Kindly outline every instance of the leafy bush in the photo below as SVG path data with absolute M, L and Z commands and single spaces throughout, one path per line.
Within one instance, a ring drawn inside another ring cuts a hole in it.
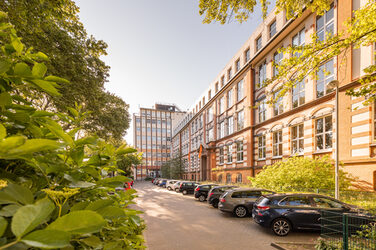
M 51 95 L 59 96 L 58 87 L 70 83 L 64 79 L 50 75 L 46 76 L 48 70 L 43 61 L 48 59 L 46 55 L 40 52 L 34 53 L 32 49 L 26 49 L 10 24 L 3 21 L 7 14 L 0 12 L 0 31 L 1 35 L 0 64 L 0 219 L 0 249 L 11 247 L 19 249 L 36 248 L 97 249 L 116 249 L 143 248 L 142 232 L 144 225 L 137 212 L 127 206 L 132 203 L 135 191 L 118 192 L 114 189 L 129 180 L 126 176 L 113 174 L 124 172 L 116 166 L 119 160 L 135 153 L 135 149 L 123 145 L 116 147 L 93 135 L 81 136 L 87 133 L 80 128 L 80 123 L 87 114 L 79 112 L 83 107 L 77 104 L 75 108 L 69 108 L 69 114 L 43 111 L 38 108 L 39 99 Z
M 306 191 L 310 190 L 313 191 L 319 189 L 334 190 L 335 184 L 335 177 L 334 165 L 329 157 L 324 157 L 316 159 L 305 157 L 292 157 L 284 161 L 278 162 L 272 165 L 263 167 L 263 170 L 254 177 L 249 177 L 250 180 L 253 186 L 261 187 L 271 189 L 277 191 Z M 340 188 L 344 189 L 350 187 L 351 179 L 344 171 L 340 170 Z

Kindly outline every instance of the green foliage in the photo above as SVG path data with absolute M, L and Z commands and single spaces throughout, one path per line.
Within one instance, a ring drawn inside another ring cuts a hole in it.
M 285 191 L 289 192 L 294 191 L 313 191 L 318 189 L 329 190 L 334 190 L 335 184 L 335 174 L 333 162 L 328 157 L 324 157 L 316 159 L 305 157 L 292 157 L 284 161 L 278 162 L 272 165 L 263 167 L 263 170 L 254 177 L 248 177 L 254 186 L 266 188 L 277 191 Z M 345 189 L 349 187 L 351 180 L 345 172 L 340 171 L 340 188 Z
M 22 40 L 15 35 L 8 39 L 13 50 L 19 54 L 27 47 L 31 47 L 40 52 L 31 55 L 31 59 L 39 61 L 33 65 L 29 65 L 22 62 L 15 68 L 18 74 L 24 76 L 33 76 L 37 78 L 32 80 L 33 84 L 45 91 L 48 95 L 42 92 L 34 93 L 35 97 L 25 95 L 26 99 L 44 110 L 67 112 L 69 107 L 73 107 L 76 101 L 82 105 L 82 112 L 88 112 L 84 119 L 80 122 L 85 131 L 94 132 L 103 138 L 113 137 L 119 140 L 125 135 L 125 131 L 129 128 L 129 120 L 128 105 L 119 97 L 106 91 L 103 85 L 108 81 L 109 67 L 101 59 L 101 55 L 106 55 L 107 44 L 103 41 L 88 35 L 78 16 L 79 9 L 73 0 L 13 0 L 0 2 L 0 10 L 8 13 L 8 20 L 13 24 Z M 0 73 L 6 72 L 9 65 L 5 62 L 0 62 Z M 6 29 L 9 25 L 4 23 L 0 30 Z M 43 78 L 45 74 L 57 75 L 61 77 L 49 76 Z M 49 82 L 56 83 L 53 87 Z M 69 122 L 64 125 L 69 128 Z M 57 86 L 60 92 L 56 91 Z M 69 114 L 74 117 L 74 114 Z
M 35 53 L 21 42 L 12 26 L 4 21 L 5 13 L 0 12 L 1 45 L 0 54 L 0 204 L 0 249 L 5 249 L 10 247 L 55 249 L 60 248 L 89 249 L 98 248 L 135 249 L 144 248 L 143 243 L 142 232 L 145 226 L 139 216 L 139 212 L 129 208 L 136 191 L 116 192 L 114 189 L 130 179 L 119 174 L 125 172 L 116 166 L 119 161 L 133 155 L 135 150 L 125 145 L 115 146 L 95 135 L 91 135 L 80 125 L 88 114 L 77 102 L 74 108 L 67 107 L 68 113 L 42 110 L 40 106 L 35 105 L 34 98 L 58 96 L 63 86 L 70 85 L 66 80 L 49 74 L 48 58 L 41 52 Z
M 184 172 L 185 166 L 181 154 L 177 155 L 165 163 L 161 166 L 161 173 L 162 177 L 172 179 L 182 179 L 182 176 Z

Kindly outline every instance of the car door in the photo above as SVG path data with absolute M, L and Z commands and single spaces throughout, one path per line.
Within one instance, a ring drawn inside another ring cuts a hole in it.
M 320 227 L 321 229 L 321 222 L 322 224 L 321 217 L 323 211 L 327 216 L 329 216 L 332 218 L 330 222 L 328 221 L 327 221 L 322 222 L 328 225 L 325 225 L 329 227 L 331 226 L 335 226 L 336 224 L 340 224 L 342 219 L 342 214 L 348 210 L 348 208 L 341 203 L 339 202 L 326 197 L 318 196 L 313 196 L 312 199 L 317 211 L 314 227 L 319 229 Z M 332 221 L 334 220 L 338 220 L 338 222 Z
M 256 201 L 261 195 L 261 191 L 245 191 L 243 192 L 244 200 L 244 204 L 247 208 L 249 212 L 251 212 L 253 207 L 253 205 Z
M 295 195 L 293 196 L 288 196 L 284 199 L 279 202 L 279 205 L 283 206 L 286 210 L 284 216 L 288 218 L 293 224 L 294 227 L 301 228 L 312 228 L 312 226 L 316 217 L 315 216 L 317 213 L 317 209 L 314 208 L 309 196 L 301 195 Z

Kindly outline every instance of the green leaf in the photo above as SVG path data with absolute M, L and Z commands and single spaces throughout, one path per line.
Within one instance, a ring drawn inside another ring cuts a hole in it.
M 11 43 L 13 47 L 19 55 L 23 50 L 24 46 L 22 43 L 20 38 L 15 36 L 12 36 Z
M 121 249 L 120 244 L 119 242 L 108 242 L 110 243 L 106 243 L 103 249 L 104 250 L 112 250 Z
M 82 181 L 72 181 L 69 185 L 70 188 L 87 188 L 95 186 L 96 184 L 94 183 Z
M 71 83 L 67 80 L 66 79 L 55 76 L 50 75 L 50 76 L 45 77 L 44 80 L 49 81 L 61 83 L 65 83 L 67 84 Z
M 32 73 L 29 66 L 25 63 L 17 63 L 15 66 L 14 71 L 15 75 L 21 76 L 24 77 L 28 77 L 32 75 Z
M 123 209 L 119 207 L 113 206 L 109 206 L 102 208 L 96 211 L 105 218 L 108 219 L 114 219 L 118 218 L 125 217 L 125 213 Z
M 28 205 L 24 206 L 17 210 L 17 211 L 13 217 L 11 227 L 13 234 L 19 238 L 36 228 L 39 225 L 46 220 L 53 210 L 54 210 L 55 206 L 47 197 L 43 199 L 38 201 L 32 205 Z
M 36 54 L 33 54 L 30 56 L 34 59 L 45 60 L 45 61 L 49 59 L 47 55 L 41 52 L 37 52 Z
M 43 63 L 35 63 L 32 69 L 32 75 L 35 77 L 41 78 L 44 77 L 45 73 L 46 73 L 47 69 L 46 65 Z
M 77 147 L 79 148 L 75 148 L 70 152 L 70 156 L 77 165 L 81 165 L 84 158 L 84 147 Z
M 36 111 L 30 116 L 35 117 L 41 117 L 50 116 L 54 116 L 54 113 L 53 113 L 46 111 L 45 111 L 40 110 Z
M 7 134 L 6 129 L 0 122 L 0 140 L 4 139 L 6 136 Z
M 0 157 L 1 159 L 1 154 L 2 152 L 6 152 L 16 147 L 20 146 L 24 144 L 26 140 L 26 137 L 22 136 L 10 136 L 12 137 L 7 137 L 7 138 L 0 141 Z
M 91 137 L 86 137 L 78 140 L 74 143 L 78 146 L 90 144 L 92 145 L 96 143 L 97 141 L 97 137 L 89 136 Z
M 113 204 L 115 202 L 109 199 L 101 199 L 103 200 L 98 200 L 91 203 L 86 207 L 86 210 L 91 210 L 95 211 L 103 208 Z
M 12 149 L 8 151 L 9 157 L 19 156 L 24 155 L 31 154 L 37 152 L 48 150 L 52 150 L 56 149 L 60 147 L 60 143 L 56 141 L 47 139 L 29 139 L 22 145 L 16 148 Z
M 41 230 L 35 231 L 22 238 L 22 240 L 20 240 L 30 246 L 39 248 L 52 249 L 61 248 L 71 245 L 69 244 L 71 236 L 68 232 L 67 232 L 55 230 L 51 230 L 45 229 L 46 230 Z
M 0 203 L 4 204 L 3 199 L 1 198 L 7 197 L 5 196 L 10 197 L 9 201 L 15 201 L 19 203 L 24 205 L 33 203 L 34 199 L 32 192 L 27 188 L 20 185 L 15 184 L 11 183 L 8 183 L 7 187 L 6 187 L 0 191 Z
M 10 69 L 11 65 L 9 62 L 3 59 L 1 60 L 0 61 L 0 74 L 2 74 L 6 72 Z
M 62 139 L 67 143 L 70 145 L 74 145 L 74 142 L 71 136 L 66 133 L 61 127 L 59 124 L 52 120 L 48 120 L 47 123 L 44 124 L 54 135 Z
M 4 233 L 8 225 L 8 224 L 7 220 L 3 217 L 0 217 L 0 237 L 3 236 Z
M 133 148 L 129 147 L 127 148 L 120 148 L 116 150 L 116 154 L 119 155 L 128 154 L 137 152 L 137 150 Z
M 67 107 L 67 108 L 71 114 L 75 117 L 78 117 L 79 115 L 78 111 L 76 109 L 69 107 Z
M 101 240 L 97 237 L 93 235 L 87 238 L 82 239 L 81 241 L 90 247 L 95 248 L 100 248 L 102 245 Z
M 90 202 L 88 201 L 85 201 L 77 203 L 71 207 L 71 211 L 74 211 L 83 210 L 87 207 Z
M 74 234 L 78 234 L 93 233 L 98 232 L 104 227 L 106 223 L 102 216 L 97 213 L 93 211 L 87 210 L 81 210 L 77 211 L 73 211 L 59 218 L 50 224 L 47 228 L 50 229 L 54 229 L 63 231 L 68 232 Z
M 36 79 L 32 79 L 31 82 L 44 91 L 51 95 L 58 96 L 60 96 L 61 95 L 52 83 L 52 82 L 47 81 L 43 80 Z
M 131 180 L 131 179 L 127 177 L 123 176 L 114 176 L 116 177 L 112 177 L 106 178 L 98 182 L 98 184 L 105 186 L 113 187 L 117 187 L 122 185 L 126 182 L 132 181 Z
M 0 107 L 4 107 L 12 104 L 12 98 L 9 93 L 5 92 L 1 93 L 0 94 Z
M 0 216 L 8 217 L 12 217 L 21 206 L 17 204 L 11 204 L 13 205 L 8 205 L 3 207 L 0 211 Z

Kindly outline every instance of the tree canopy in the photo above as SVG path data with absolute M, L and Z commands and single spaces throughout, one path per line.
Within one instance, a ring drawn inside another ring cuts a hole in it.
M 0 10 L 8 13 L 8 19 L 14 26 L 25 45 L 37 51 L 43 51 L 50 59 L 45 62 L 49 74 L 58 75 L 68 80 L 71 84 L 59 84 L 60 96 L 49 96 L 41 93 L 35 98 L 40 100 L 37 105 L 47 110 L 67 111 L 67 107 L 73 107 L 76 102 L 82 104 L 83 111 L 91 111 L 82 123 L 83 128 L 90 132 L 95 132 L 100 136 L 106 138 L 113 137 L 119 139 L 125 135 L 126 130 L 129 126 L 129 119 L 128 106 L 121 98 L 104 90 L 104 84 L 108 81 L 109 67 L 101 60 L 101 56 L 106 55 L 107 44 L 103 41 L 88 35 L 78 16 L 79 10 L 73 0 L 12 0 L 0 2 Z

